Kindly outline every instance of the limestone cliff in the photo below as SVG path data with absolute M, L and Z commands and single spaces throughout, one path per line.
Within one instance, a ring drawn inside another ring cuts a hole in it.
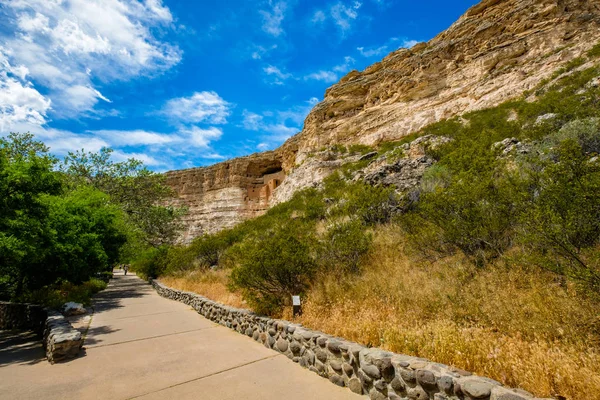
M 448 29 L 427 43 L 419 43 L 411 49 L 399 49 L 360 73 L 354 70 L 326 91 L 324 100 L 315 106 L 306 119 L 303 131 L 282 146 L 283 165 L 286 170 L 302 162 L 311 151 L 334 144 L 375 144 L 382 141 L 396 140 L 429 124 L 467 112 L 491 107 L 531 89 L 565 63 L 581 55 L 600 40 L 600 0 L 485 0 L 472 8 Z
M 342 162 L 315 156 L 323 148 L 338 144 L 372 144 L 399 139 L 432 123 L 471 111 L 491 107 L 533 88 L 563 65 L 580 56 L 600 41 L 600 0 L 485 0 L 472 8 L 448 29 L 426 43 L 393 52 L 382 60 L 361 72 L 353 71 L 327 90 L 323 101 L 315 106 L 305 121 L 304 129 L 275 151 L 232 160 L 209 167 L 167 173 L 168 184 L 175 189 L 179 197 L 175 202 L 189 207 L 190 213 L 186 220 L 185 242 L 205 232 L 213 232 L 261 214 L 271 205 L 289 199 L 296 190 L 316 184 L 333 171 Z
M 273 192 L 279 185 L 285 176 L 282 170 L 279 156 L 273 152 L 268 152 L 234 159 L 208 167 L 168 172 L 166 174 L 167 184 L 175 190 L 178 197 L 171 202 L 175 205 L 188 207 L 189 212 L 184 218 L 185 230 L 182 234 L 181 241 L 187 243 L 196 237 L 206 233 L 213 233 L 219 230 L 233 226 L 247 219 L 261 215 L 268 207 Z

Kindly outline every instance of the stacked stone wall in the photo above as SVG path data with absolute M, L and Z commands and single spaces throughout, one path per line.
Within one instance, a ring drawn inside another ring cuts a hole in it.
M 532 395 L 522 390 L 506 388 L 496 381 L 483 377 L 476 376 L 468 372 L 421 358 L 397 354 L 374 348 L 370 348 L 316 331 L 311 330 L 287 321 L 272 319 L 258 315 L 246 310 L 229 307 L 193 293 L 181 291 L 169 288 L 157 281 L 151 281 L 152 285 L 161 296 L 184 303 L 192 307 L 200 314 L 212 321 L 252 338 L 266 347 L 286 355 L 289 359 L 340 386 L 349 388 L 352 392 L 370 397 L 371 399 L 412 400 L 534 400 Z

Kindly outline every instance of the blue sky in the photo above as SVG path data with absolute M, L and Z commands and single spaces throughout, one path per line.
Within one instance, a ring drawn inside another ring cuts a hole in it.
M 352 69 L 362 70 L 394 50 L 428 40 L 449 26 L 477 0 L 433 0 L 425 2 L 402 0 L 225 0 L 221 1 L 141 0 L 0 0 L 0 136 L 12 131 L 34 133 L 58 155 L 81 148 L 94 152 L 105 146 L 113 148 L 115 159 L 138 158 L 157 171 L 208 165 L 228 158 L 276 148 L 287 138 L 301 130 L 304 119 L 314 104 L 323 99 L 325 90 Z

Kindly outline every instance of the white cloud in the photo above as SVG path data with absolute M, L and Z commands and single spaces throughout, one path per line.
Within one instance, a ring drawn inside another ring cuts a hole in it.
M 376 48 L 372 48 L 366 49 L 363 47 L 357 47 L 357 49 L 362 56 L 367 57 L 380 56 L 388 52 L 388 47 L 387 45 L 385 46 L 381 46 Z
M 67 118 L 93 114 L 93 109 L 99 100 L 110 101 L 100 93 L 98 82 L 105 84 L 160 73 L 178 63 L 181 58 L 181 52 L 176 46 L 160 40 L 155 34 L 158 28 L 173 28 L 173 18 L 168 8 L 159 0 L 41 0 L 3 0 L 3 25 L 7 28 L 0 32 L 3 57 L 12 64 L 21 67 L 19 78 L 25 86 L 44 94 L 44 98 L 52 102 L 52 108 L 45 108 L 45 112 L 59 118 Z M 7 85 L 7 78 L 1 75 L 2 84 Z M 26 75 L 30 81 L 24 83 Z
M 267 54 L 276 49 L 277 49 L 278 45 L 273 45 L 269 47 L 265 47 L 260 45 L 253 45 L 250 51 L 251 51 L 251 55 L 252 59 L 259 60 L 266 56 Z
M 311 21 L 313 25 L 322 25 L 329 19 L 339 30 L 343 38 L 353 27 L 354 22 L 359 18 L 359 10 L 362 6 L 361 1 L 355 1 L 348 3 L 343 1 L 339 1 L 331 5 L 326 10 L 317 10 L 313 15 Z
M 335 82 L 339 80 L 339 74 L 344 74 L 351 70 L 352 66 L 355 62 L 354 57 L 346 56 L 343 63 L 335 66 L 330 70 L 322 70 L 309 74 L 304 77 L 305 80 L 315 80 L 324 82 L 331 83 Z
M 169 100 L 162 109 L 161 113 L 177 123 L 199 123 L 222 124 L 227 123 L 227 118 L 230 114 L 230 109 L 232 105 L 219 96 L 216 92 L 195 92 L 192 96 L 176 98 Z
M 221 129 L 215 127 L 211 127 L 207 129 L 202 129 L 194 126 L 189 130 L 182 132 L 187 135 L 188 135 L 190 140 L 190 144 L 195 147 L 203 148 L 208 149 L 211 141 L 217 140 L 221 137 L 223 133 Z
M 340 29 L 344 33 L 351 29 L 353 21 L 357 19 L 358 15 L 358 11 L 362 5 L 362 3 L 356 1 L 351 5 L 346 5 L 341 2 L 339 2 L 332 6 L 330 12 L 331 12 L 331 16 L 335 23 Z
M 97 130 L 89 132 L 102 138 L 108 142 L 113 146 L 123 147 L 124 146 L 136 146 L 163 145 L 179 141 L 179 137 L 177 136 L 141 130 Z
M 266 66 L 268 67 L 263 68 L 263 71 L 268 75 L 273 77 L 274 78 L 270 83 L 276 84 L 277 85 L 281 85 L 288 79 L 293 77 L 294 76 L 290 73 L 284 72 L 282 71 L 277 67 L 270 65 Z
M 269 10 L 260 10 L 259 13 L 261 14 L 263 21 L 262 30 L 267 33 L 273 36 L 277 37 L 285 33 L 281 25 L 282 25 L 288 5 L 285 1 L 277 1 L 269 0 Z
M 331 83 L 335 82 L 339 79 L 338 78 L 337 74 L 331 71 L 324 71 L 323 70 L 310 74 L 306 76 L 305 77 L 306 80 L 315 80 L 322 81 L 327 83 Z
M 313 15 L 311 22 L 314 24 L 318 24 L 322 23 L 326 21 L 327 17 L 324 11 L 322 10 L 317 10 Z

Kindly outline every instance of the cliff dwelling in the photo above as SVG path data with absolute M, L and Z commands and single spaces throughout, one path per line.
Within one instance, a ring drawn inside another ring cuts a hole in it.
M 266 170 L 262 176 L 256 178 L 254 182 L 247 187 L 247 194 L 245 200 L 250 208 L 257 209 L 263 209 L 268 205 L 274 190 L 279 187 L 285 178 L 285 174 L 280 166 L 272 168 Z

